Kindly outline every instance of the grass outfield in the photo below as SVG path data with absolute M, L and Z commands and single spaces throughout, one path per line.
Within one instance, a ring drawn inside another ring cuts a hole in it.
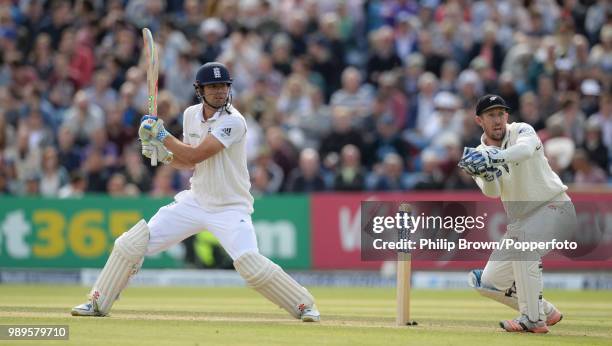
M 322 323 L 304 323 L 294 320 L 253 291 L 245 288 L 129 288 L 115 305 L 111 317 L 103 318 L 72 317 L 69 313 L 72 306 L 82 302 L 88 289 L 84 287 L 39 285 L 0 285 L 0 324 L 68 324 L 70 328 L 70 341 L 12 341 L 16 345 L 36 344 L 41 345 L 68 344 L 83 345 L 247 345 L 317 345 L 321 344 L 340 345 L 510 345 L 514 346 L 535 345 L 612 345 L 612 291 L 588 291 L 582 292 L 546 291 L 546 297 L 558 305 L 565 316 L 562 322 L 551 328 L 551 333 L 544 335 L 506 333 L 497 326 L 498 320 L 516 316 L 515 312 L 504 306 L 484 298 L 471 291 L 412 291 L 412 315 L 420 325 L 412 327 L 394 327 L 395 295 L 394 289 L 362 288 L 312 288 L 322 314 Z M 2 345 L 12 342 L 0 341 Z

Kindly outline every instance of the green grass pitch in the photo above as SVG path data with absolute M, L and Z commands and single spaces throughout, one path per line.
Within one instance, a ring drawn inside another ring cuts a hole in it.
M 514 346 L 535 345 L 612 345 L 612 291 L 546 291 L 546 296 L 560 308 L 565 316 L 562 322 L 551 328 L 551 333 L 544 335 L 506 333 L 497 326 L 500 319 L 515 317 L 515 312 L 472 291 L 437 291 L 415 290 L 412 294 L 412 317 L 420 324 L 409 327 L 395 327 L 395 290 L 390 288 L 311 288 L 322 314 L 322 323 L 304 323 L 293 319 L 252 290 L 245 288 L 180 288 L 136 287 L 127 289 L 115 305 L 111 316 L 104 318 L 71 317 L 69 312 L 72 306 L 83 302 L 89 288 L 72 286 L 30 285 L 0 285 L 0 324 L 68 324 L 70 328 L 70 341 L 0 341 L 0 344 L 29 345 L 73 344 L 78 345 L 383 345 L 510 345 Z

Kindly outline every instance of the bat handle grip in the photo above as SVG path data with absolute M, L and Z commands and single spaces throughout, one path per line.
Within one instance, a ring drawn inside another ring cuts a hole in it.
M 153 150 L 151 154 L 151 165 L 153 166 L 157 166 L 158 161 L 157 158 L 157 150 Z

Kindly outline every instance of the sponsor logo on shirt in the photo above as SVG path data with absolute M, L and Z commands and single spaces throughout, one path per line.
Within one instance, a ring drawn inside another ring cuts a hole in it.
M 196 138 L 200 138 L 200 135 L 196 133 L 189 133 L 189 137 Z
M 221 128 L 222 134 L 222 135 L 226 136 L 230 136 L 231 130 L 231 128 L 223 128 L 222 130 Z

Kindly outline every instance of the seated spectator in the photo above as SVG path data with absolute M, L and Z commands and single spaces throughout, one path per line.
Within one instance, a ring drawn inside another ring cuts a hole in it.
M 272 194 L 275 192 L 271 189 L 270 178 L 268 173 L 264 167 L 260 166 L 255 166 L 252 170 L 250 174 L 251 178 L 251 187 L 250 192 L 254 197 L 258 197 Z
M 107 70 L 99 70 L 95 72 L 93 79 L 93 85 L 85 90 L 86 94 L 91 102 L 101 108 L 107 111 L 110 106 L 116 104 L 118 97 L 117 91 L 111 88 L 112 79 Z
M 78 149 L 74 145 L 74 135 L 71 130 L 67 127 L 60 127 L 58 134 L 58 158 L 59 164 L 65 168 L 69 173 L 79 168 L 81 164 L 81 154 Z
M 370 166 L 377 162 L 382 162 L 390 152 L 398 155 L 401 157 L 412 152 L 409 144 L 404 141 L 398 133 L 398 129 L 395 126 L 393 117 L 389 115 L 385 115 L 377 122 L 375 136 L 374 140 L 369 147 L 367 153 L 367 159 L 366 164 Z
M 441 91 L 434 98 L 434 103 L 435 111 L 430 116 L 430 118 L 423 130 L 423 134 L 426 139 L 430 141 L 448 132 L 453 133 L 460 133 L 462 125 L 461 113 L 458 112 L 460 104 L 459 101 L 455 95 L 449 92 Z
M 123 124 L 123 113 L 121 107 L 116 104 L 109 106 L 106 115 L 106 122 L 105 126 L 107 137 L 109 142 L 114 144 L 116 147 L 120 156 L 124 153 L 124 149 L 137 139 L 137 135 L 134 129 Z M 181 138 L 179 135 L 177 138 Z
M 61 187 L 58 193 L 58 198 L 80 198 L 84 196 L 87 186 L 86 176 L 79 171 L 75 171 L 70 174 L 70 179 L 69 183 Z
M 401 156 L 393 152 L 389 152 L 385 156 L 381 166 L 375 167 L 374 171 L 375 183 L 371 189 L 377 191 L 393 191 L 406 190 L 408 187 L 404 181 L 404 165 Z
M 78 91 L 74 97 L 74 103 L 67 111 L 62 126 L 70 129 L 73 133 L 75 137 L 75 143 L 80 146 L 84 146 L 89 140 L 93 133 L 104 129 L 104 114 L 101 108 L 89 101 L 87 94 L 83 91 Z
M 121 173 L 114 173 L 110 178 L 107 183 L 106 191 L 108 195 L 112 197 L 116 197 L 137 196 L 140 192 L 137 187 L 133 184 L 128 183 L 125 176 Z
M 164 90 L 159 92 L 158 97 L 158 114 L 159 118 L 163 120 L 165 129 L 171 133 L 174 137 L 181 138 L 183 131 L 182 124 L 182 114 L 180 110 L 178 105 L 177 100 L 170 92 Z
M 143 156 L 141 154 L 140 145 L 134 145 L 134 146 L 126 148 L 124 155 L 125 160 L 122 172 L 126 179 L 126 183 L 135 185 L 141 192 L 150 191 L 152 183 L 151 174 L 145 165 Z
M 5 151 L 6 159 L 10 160 L 15 167 L 17 178 L 23 179 L 28 174 L 37 173 L 41 173 L 41 149 L 35 146 L 31 146 L 30 137 L 30 132 L 27 126 L 22 123 L 17 129 L 16 144 L 12 146 Z
M 156 171 L 153 180 L 153 185 L 149 195 L 156 198 L 167 197 L 171 197 L 175 195 L 177 191 L 175 189 L 173 185 L 175 169 L 168 165 L 161 165 Z
M 444 188 L 444 175 L 440 167 L 441 162 L 434 151 L 426 150 L 421 154 L 422 168 L 422 172 L 419 179 L 414 185 L 414 189 L 419 190 L 436 190 Z
M 380 73 L 402 67 L 402 61 L 395 51 L 394 42 L 393 31 L 389 26 L 384 26 L 374 31 L 370 32 L 369 38 L 372 48 L 371 54 L 368 59 L 366 68 L 367 74 L 367 82 L 374 85 L 378 85 Z
M 324 96 L 322 90 L 313 87 L 310 94 L 312 110 L 311 114 L 300 118 L 297 125 L 304 137 L 304 147 L 319 147 L 322 139 L 330 130 L 332 122 L 331 107 L 324 103 Z
M 599 84 L 596 80 L 592 79 L 586 79 L 581 83 L 580 90 L 581 95 L 580 100 L 580 109 L 587 117 L 597 112 L 599 103 L 599 98 L 601 94 L 601 88 Z
M 608 94 L 605 94 L 600 97 L 599 104 L 599 111 L 591 116 L 590 119 L 592 119 L 598 123 L 601 129 L 602 133 L 602 141 L 607 148 L 609 153 L 612 155 L 612 95 Z
M 59 165 L 57 150 L 52 146 L 48 146 L 43 149 L 42 164 L 42 170 L 40 191 L 42 196 L 49 197 L 54 197 L 58 196 L 60 188 L 68 182 L 68 173 L 65 168 Z
M 258 186 L 256 190 L 260 193 L 264 194 L 271 193 L 276 193 L 281 190 L 284 178 L 284 173 L 280 166 L 273 161 L 271 154 L 270 149 L 264 146 L 259 149 L 259 152 L 254 162 L 254 166 L 250 168 L 250 173 L 254 180 L 257 179 Z M 262 176 L 255 178 L 254 175 L 256 174 L 265 175 L 265 180 Z
M 24 189 L 20 195 L 27 196 L 39 196 L 41 191 L 40 192 L 41 183 L 40 178 L 41 180 L 40 174 L 36 172 L 31 172 L 26 174 L 24 181 L 24 186 L 23 184 Z
M 280 128 L 276 127 L 270 127 L 266 133 L 266 141 L 273 162 L 281 168 L 285 179 L 283 182 L 283 187 L 286 183 L 286 180 L 290 173 L 297 165 L 297 153 L 293 145 L 288 141 Z
M 97 149 L 94 149 L 89 152 L 82 164 L 82 169 L 86 175 L 86 179 L 88 183 L 86 191 L 89 193 L 102 193 L 106 191 L 106 185 L 111 174 L 111 172 L 104 163 L 104 153 Z
M 585 131 L 585 141 L 583 145 L 583 148 L 587 153 L 590 160 L 606 172 L 609 168 L 609 152 L 606 146 L 603 144 L 601 136 L 601 127 L 599 123 L 596 119 L 591 118 L 586 122 Z
M 102 153 L 103 157 L 103 161 L 104 167 L 110 169 L 108 170 L 114 171 L 118 167 L 119 161 L 119 151 L 116 145 L 108 140 L 107 134 L 104 128 L 100 129 L 100 130 L 93 133 L 90 138 L 90 144 L 83 150 L 83 154 L 85 157 L 89 155 L 90 152 L 95 151 Z M 82 158 L 83 161 L 86 158 Z
M 241 104 L 243 104 L 242 113 L 245 114 L 250 114 L 262 127 L 269 127 L 277 124 L 275 108 L 276 99 L 268 90 L 266 83 L 266 78 L 260 75 L 255 81 L 252 88 L 248 89 L 241 96 Z
M 399 88 L 396 74 L 392 72 L 382 72 L 379 77 L 379 91 L 378 93 L 384 101 L 387 110 L 393 117 L 395 126 L 400 130 L 406 127 L 408 108 L 408 100 L 404 94 Z
M 575 92 L 567 92 L 562 103 L 561 109 L 550 117 L 550 119 L 557 119 L 564 125 L 564 135 L 572 138 L 577 145 L 582 145 L 584 138 L 584 127 L 586 118 L 583 112 L 580 110 L 578 96 Z
M 540 110 L 538 105 L 538 101 L 536 96 L 533 92 L 529 91 L 521 95 L 519 101 L 520 105 L 519 110 L 516 116 L 517 121 L 528 123 L 530 125 L 534 128 L 536 132 L 542 130 L 545 126 L 541 111 Z
M 333 188 L 337 191 L 360 191 L 365 189 L 365 173 L 361 163 L 361 154 L 356 146 L 349 144 L 343 147 L 340 154 L 340 162 L 335 175 Z
M 606 173 L 599 167 L 590 160 L 586 151 L 582 149 L 578 149 L 575 153 L 572 162 L 572 167 L 575 172 L 574 182 L 576 186 L 582 186 L 594 184 L 605 184 L 607 181 Z
M 288 79 L 284 88 L 277 102 L 277 110 L 282 116 L 282 122 L 290 126 L 295 126 L 301 117 L 308 116 L 312 111 L 312 106 L 309 94 L 310 90 L 310 86 L 300 75 L 291 75 Z
M 320 156 L 324 160 L 328 155 L 333 153 L 337 155 L 346 144 L 353 144 L 362 151 L 364 146 L 362 136 L 353 126 L 353 114 L 350 113 L 350 110 L 344 107 L 334 107 L 332 110 L 332 125 L 331 132 L 326 135 L 322 140 L 319 150 Z
M 341 80 L 342 88 L 334 92 L 331 97 L 330 104 L 332 106 L 343 106 L 348 108 L 356 117 L 363 118 L 370 112 L 370 106 L 373 101 L 373 91 L 371 87 L 363 84 L 361 74 L 357 68 L 350 66 L 343 71 Z
M 38 109 L 31 109 L 27 117 L 23 121 L 23 125 L 27 126 L 29 135 L 29 146 L 33 148 L 41 148 L 53 144 L 55 135 L 54 134 L 51 127 L 47 124 L 45 124 L 41 111 Z
M 300 153 L 299 162 L 299 166 L 295 169 L 294 169 L 289 177 L 287 191 L 292 192 L 311 192 L 322 191 L 326 189 L 325 183 L 320 171 L 320 164 L 321 166 L 319 155 L 315 149 L 307 148 Z

